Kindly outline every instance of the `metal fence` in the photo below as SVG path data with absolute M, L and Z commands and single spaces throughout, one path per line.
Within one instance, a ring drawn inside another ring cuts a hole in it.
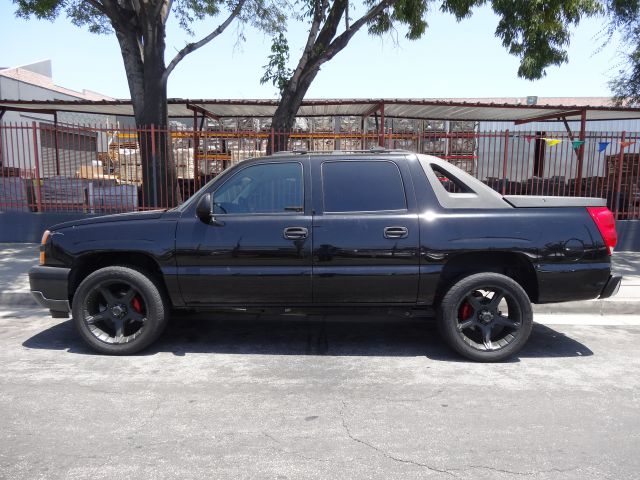
M 284 133 L 259 128 L 244 131 L 221 128 L 217 130 L 138 128 L 118 128 L 98 126 L 55 126 L 36 122 L 29 124 L 0 123 L 0 211 L 14 210 L 47 212 L 68 211 L 92 213 L 113 213 L 171 206 L 179 199 L 186 199 L 205 183 L 228 167 L 249 158 L 265 156 L 275 145 L 277 150 L 331 151 L 336 150 L 365 150 L 379 146 L 430 154 L 443 158 L 475 176 L 502 194 L 523 195 L 591 196 L 604 198 L 618 219 L 640 219 L 640 133 L 588 132 L 581 140 L 567 133 L 550 132 L 470 131 L 384 131 L 305 131 L 300 129 Z M 144 188 L 143 182 L 156 175 L 165 180 L 153 182 L 155 189 Z M 173 162 L 143 162 L 143 158 L 170 158 Z M 172 186 L 174 178 L 178 186 L 175 192 Z M 165 171 L 156 171 L 163 164 Z

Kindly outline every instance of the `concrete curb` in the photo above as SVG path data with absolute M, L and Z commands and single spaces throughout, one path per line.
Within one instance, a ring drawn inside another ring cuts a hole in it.
M 582 301 L 561 303 L 543 304 L 532 305 L 534 314 L 579 314 L 600 315 L 604 316 L 611 315 L 640 315 L 640 301 L 630 300 L 619 301 L 601 300 Z
M 15 307 L 41 307 L 36 301 L 30 292 L 0 292 L 0 307 L 8 306 Z

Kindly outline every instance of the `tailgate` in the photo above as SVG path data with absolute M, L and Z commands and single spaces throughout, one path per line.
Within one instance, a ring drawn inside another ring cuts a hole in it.
M 507 195 L 503 197 L 508 203 L 517 208 L 561 207 L 606 207 L 606 199 L 594 197 L 572 197 L 550 196 L 537 196 L 515 195 Z

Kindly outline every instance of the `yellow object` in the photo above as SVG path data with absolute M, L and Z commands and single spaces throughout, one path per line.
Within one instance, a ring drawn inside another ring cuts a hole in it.
M 40 249 L 39 260 L 39 264 L 44 266 L 45 262 L 45 245 L 50 234 L 50 230 L 45 230 L 42 237 Z
M 543 139 L 549 147 L 554 146 L 562 142 L 562 140 L 558 139 L 543 138 Z

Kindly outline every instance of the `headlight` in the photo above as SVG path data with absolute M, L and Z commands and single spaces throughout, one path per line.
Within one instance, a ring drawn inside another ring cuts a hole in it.
M 45 230 L 42 237 L 41 241 L 39 258 L 39 262 L 40 266 L 45 264 L 45 246 L 47 241 L 50 234 L 50 230 Z

